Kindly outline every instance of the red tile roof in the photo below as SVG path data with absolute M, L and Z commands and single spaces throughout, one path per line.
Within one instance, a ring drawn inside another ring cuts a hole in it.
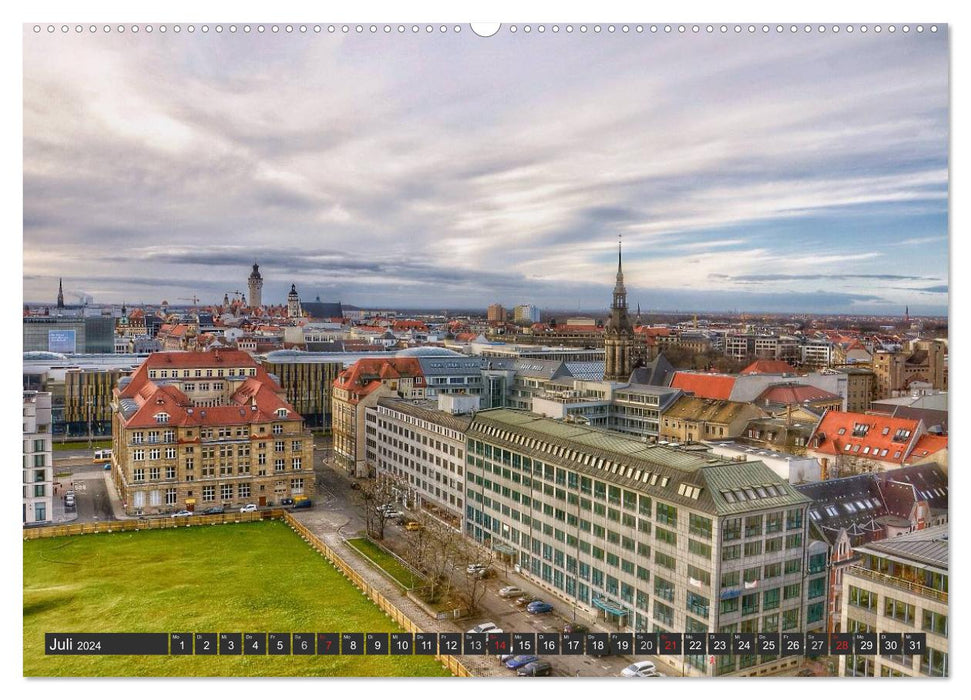
M 634 330 L 637 333 L 643 334 L 649 337 L 666 336 L 671 336 L 671 329 L 662 327 L 653 327 L 641 326 Z
M 335 386 L 348 391 L 359 398 L 368 394 L 379 386 L 385 381 L 404 378 L 414 378 L 415 387 L 424 387 L 424 377 L 420 364 L 416 358 L 386 358 L 362 358 L 340 373 L 335 380 Z
M 731 375 L 687 372 L 679 371 L 674 373 L 670 386 L 693 394 L 698 397 L 725 400 L 729 399 L 735 383 L 735 377 Z
M 426 331 L 428 330 L 426 324 L 420 321 L 414 320 L 399 320 L 394 322 L 393 328 L 398 331 L 405 330 L 415 330 Z
M 792 366 L 785 362 L 780 360 L 768 360 L 762 359 L 754 362 L 742 370 L 740 374 L 744 375 L 755 374 L 795 374 L 796 370 Z
M 948 447 L 948 437 L 928 434 L 924 434 L 918 440 L 910 454 L 908 460 L 915 463 L 923 458 Z
M 210 352 L 190 352 L 152 353 L 132 374 L 130 380 L 124 388 L 115 390 L 119 399 L 133 399 L 138 408 L 125 422 L 126 428 L 170 426 L 234 425 L 283 420 L 302 420 L 301 416 L 282 398 L 283 390 L 250 355 L 244 352 L 233 350 L 218 350 Z M 198 407 L 175 385 L 162 378 L 159 383 L 149 378 L 149 369 L 211 369 L 230 368 L 256 368 L 256 374 L 250 377 L 180 378 L 184 381 L 212 379 L 230 382 L 239 381 L 240 385 L 228 399 L 227 404 L 213 407 Z M 170 417 L 163 423 L 155 417 L 162 412 Z M 278 409 L 286 409 L 288 416 L 284 419 L 277 415 Z
M 902 464 L 907 458 L 910 446 L 917 441 L 916 436 L 920 426 L 919 421 L 885 416 L 836 411 L 826 411 L 810 438 L 809 447 L 820 454 L 843 455 L 897 464 Z

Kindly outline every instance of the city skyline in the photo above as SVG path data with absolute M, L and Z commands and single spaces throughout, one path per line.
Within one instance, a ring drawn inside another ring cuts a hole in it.
M 483 39 L 465 32 L 431 36 L 101 35 L 36 36 L 24 29 L 24 299 L 53 300 L 60 276 L 68 292 L 84 292 L 105 303 L 172 303 L 196 295 L 211 304 L 243 286 L 254 261 L 264 273 L 266 303 L 284 303 L 291 283 L 304 299 L 338 300 L 363 307 L 462 308 L 528 302 L 544 308 L 608 308 L 618 233 L 624 236 L 624 266 L 631 304 L 645 309 L 879 314 L 946 315 L 948 295 L 948 84 L 947 29 L 936 34 L 695 36 L 509 34 Z

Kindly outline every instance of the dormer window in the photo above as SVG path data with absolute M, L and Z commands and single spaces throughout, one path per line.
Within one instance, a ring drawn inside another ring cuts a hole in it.
M 154 415 L 155 419 L 157 423 L 169 423 L 170 415 L 164 412 L 161 412 Z
M 279 408 L 276 412 L 277 417 L 282 418 L 286 418 L 288 414 L 288 413 L 287 409 L 283 408 Z

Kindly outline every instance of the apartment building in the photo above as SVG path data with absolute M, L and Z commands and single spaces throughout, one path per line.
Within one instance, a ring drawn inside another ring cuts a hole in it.
M 948 610 L 949 547 L 947 526 L 941 525 L 858 547 L 855 552 L 862 558 L 858 565 L 846 569 L 843 578 L 842 628 L 848 632 L 900 634 L 918 632 L 926 633 L 926 650 L 921 654 L 906 654 L 906 648 L 894 654 L 840 657 L 840 676 L 917 677 L 945 677 L 949 676 L 948 657 Z
M 22 521 L 24 525 L 50 522 L 53 517 L 53 483 L 51 394 L 48 392 L 24 391 L 22 419 L 23 429 L 23 482 Z
M 506 409 L 478 411 L 467 432 L 465 531 L 468 536 L 500 553 L 519 571 L 571 607 L 580 619 L 597 617 L 623 631 L 732 632 L 797 632 L 823 624 L 824 600 L 809 604 L 804 582 L 808 553 L 806 509 L 810 501 L 759 461 L 733 462 L 715 457 L 647 444 L 639 439 Z M 761 664 L 780 661 L 754 655 L 718 657 L 713 665 L 706 656 L 684 656 L 686 675 L 756 674 Z
M 157 514 L 181 509 L 200 510 L 213 506 L 236 507 L 244 504 L 273 505 L 290 496 L 314 496 L 313 439 L 302 418 L 286 400 L 283 390 L 250 355 L 242 351 L 217 350 L 210 352 L 153 353 L 128 377 L 122 379 L 114 391 L 112 429 L 113 441 L 112 476 L 128 515 Z

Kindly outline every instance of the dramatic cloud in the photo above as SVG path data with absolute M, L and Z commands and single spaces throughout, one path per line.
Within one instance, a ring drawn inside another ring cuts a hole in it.
M 924 299 L 926 312 L 945 313 L 947 299 L 927 305 L 927 292 L 947 294 L 948 52 L 946 32 L 874 36 L 821 34 L 726 36 L 508 34 L 482 39 L 468 33 L 439 35 L 95 34 L 36 35 L 27 28 L 24 37 L 24 297 L 29 301 L 53 301 L 58 278 L 103 302 L 153 302 L 198 296 L 211 303 L 244 286 L 252 263 L 259 262 L 265 278 L 264 300 L 282 302 L 292 283 L 305 299 L 336 299 L 359 305 L 484 308 L 491 301 L 561 308 L 606 308 L 621 234 L 630 299 L 649 308 L 880 312 Z

